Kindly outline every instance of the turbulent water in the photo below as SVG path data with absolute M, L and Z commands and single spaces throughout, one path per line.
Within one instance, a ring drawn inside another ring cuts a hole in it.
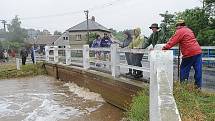
M 61 81 L 58 81 L 51 77 L 43 76 L 38 76 L 31 78 L 12 79 L 6 80 L 0 80 L 0 121 L 118 121 L 122 119 L 123 113 L 121 110 L 106 103 L 102 97 L 99 94 L 91 92 L 87 88 L 82 88 L 73 83 L 65 83 Z

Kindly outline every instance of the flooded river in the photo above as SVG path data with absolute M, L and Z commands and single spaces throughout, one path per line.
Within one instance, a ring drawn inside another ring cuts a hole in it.
M 78 87 L 76 84 L 71 83 L 67 83 L 60 81 L 58 81 L 51 77 L 45 76 L 37 76 L 32 78 L 26 78 L 14 79 L 0 80 L 0 121 L 120 121 L 123 116 L 123 112 L 119 109 L 110 105 L 110 104 L 106 103 L 100 95 L 89 91 L 88 89 Z

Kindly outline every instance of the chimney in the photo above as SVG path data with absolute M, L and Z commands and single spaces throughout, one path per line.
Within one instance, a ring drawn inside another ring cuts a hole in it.
M 92 21 L 96 22 L 95 21 L 95 17 L 93 16 L 92 16 Z

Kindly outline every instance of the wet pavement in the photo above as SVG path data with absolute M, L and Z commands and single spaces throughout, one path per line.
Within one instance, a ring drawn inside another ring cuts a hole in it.
M 0 121 L 120 121 L 123 117 L 123 111 L 105 102 L 103 98 L 99 94 L 91 92 L 87 89 L 79 87 L 73 83 L 67 83 L 60 81 L 58 81 L 51 77 L 47 76 L 35 76 L 37 77 L 14 79 L 0 80 Z

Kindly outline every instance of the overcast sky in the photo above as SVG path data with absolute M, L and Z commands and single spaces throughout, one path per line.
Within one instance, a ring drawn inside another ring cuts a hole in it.
M 198 0 L 0 0 L 1 5 L 0 10 L 0 19 L 7 19 L 9 24 L 11 18 L 17 15 L 21 18 L 22 24 L 21 26 L 25 28 L 32 28 L 41 30 L 46 29 L 52 32 L 55 30 L 61 31 L 62 32 L 71 27 L 85 20 L 84 10 L 89 9 L 90 11 L 89 16 L 95 16 L 97 22 L 103 25 L 108 28 L 113 28 L 117 30 L 121 30 L 139 27 L 142 29 L 142 33 L 148 36 L 151 32 L 148 28 L 151 24 L 155 22 L 160 23 L 161 19 L 158 13 L 163 13 L 167 10 L 171 13 L 182 11 L 186 9 L 193 8 L 197 6 L 201 7 L 201 2 Z M 0 27 L 4 27 L 1 24 Z

